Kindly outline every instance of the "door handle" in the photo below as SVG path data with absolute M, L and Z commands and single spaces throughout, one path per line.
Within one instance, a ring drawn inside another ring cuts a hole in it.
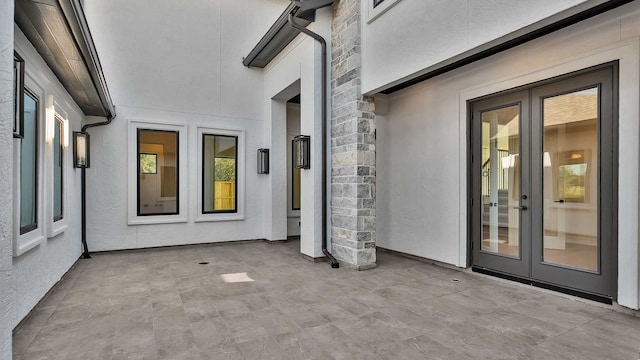
M 562 203 L 566 202 L 562 199 L 559 200 L 553 202 L 557 203 Z
M 528 210 L 528 206 L 514 206 L 513 209 L 526 210 Z

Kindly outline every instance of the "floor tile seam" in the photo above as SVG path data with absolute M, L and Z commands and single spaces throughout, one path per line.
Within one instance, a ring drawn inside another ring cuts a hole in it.
M 271 339 L 287 358 L 280 360 L 286 360 L 288 359 L 291 360 L 291 358 L 287 352 L 273 336 L 269 335 L 264 337 L 263 337 L 246 341 L 245 341 L 241 343 L 235 344 L 238 349 L 245 360 L 248 358 L 244 351 L 243 350 L 241 344 L 245 344 L 253 342 L 257 342 L 266 339 Z
M 617 309 L 611 309 L 611 311 L 609 311 L 597 316 L 597 319 L 600 319 L 609 320 L 621 325 L 628 326 L 628 325 L 622 322 L 612 318 L 606 318 L 614 314 L 619 314 L 633 318 L 638 319 L 640 324 L 640 311 L 637 312 L 637 314 L 630 314 L 620 311 L 615 310 Z
M 114 355 L 115 348 L 116 332 L 114 329 L 113 335 L 111 337 L 111 342 L 109 343 L 111 347 L 110 355 L 108 359 L 108 360 L 112 360 Z M 116 322 L 116 329 L 117 327 L 117 320 Z M 106 358 L 105 360 L 107 360 Z
M 421 284 L 426 287 L 431 286 L 447 291 L 452 291 L 445 294 L 443 294 L 432 297 L 430 298 L 445 296 L 453 294 L 460 293 L 469 289 L 461 289 L 453 291 L 444 287 L 436 285 L 420 283 L 420 280 L 410 281 L 412 282 L 416 282 Z
M 536 347 L 541 345 L 549 341 L 560 337 L 570 332 L 580 328 L 588 324 L 597 319 L 598 318 L 591 318 L 591 319 L 579 325 L 574 326 L 553 336 L 550 336 L 535 345 Z
M 220 318 L 225 326 L 225 327 L 230 335 L 233 337 L 231 338 L 235 338 L 235 333 L 231 328 L 228 323 L 229 318 L 220 315 Z M 238 346 L 234 339 L 233 344 L 237 346 Z M 253 314 L 252 310 L 249 314 L 253 315 Z M 266 331 L 262 325 L 260 325 L 263 329 L 264 330 Z M 233 316 L 229 317 L 232 318 L 233 318 Z
M 33 342 L 37 337 L 37 335 L 34 339 L 30 344 L 25 350 L 21 356 L 23 356 L 29 352 L 29 350 L 33 344 Z M 74 339 L 77 339 L 77 335 L 80 330 L 78 327 L 74 332 L 73 330 L 73 334 L 72 338 Z M 43 349 L 41 350 L 35 350 L 38 351 L 51 351 L 54 349 Z M 68 346 L 65 348 L 68 354 L 69 350 L 70 352 L 70 347 Z M 74 321 L 76 322 L 66 323 L 65 324 L 65 325 L 73 323 L 75 324 L 81 321 Z M 39 333 L 42 331 L 42 327 L 39 332 Z
M 594 318 L 587 322 L 573 329 L 574 330 L 576 330 L 592 322 L 599 320 L 603 320 L 602 316 L 597 316 L 599 317 Z M 632 326 L 610 319 L 610 322 L 611 321 L 615 323 L 617 327 L 632 328 Z M 629 340 L 636 340 L 631 338 L 630 338 L 625 334 L 623 334 L 624 337 Z M 639 360 L 640 360 L 640 348 L 638 348 L 639 352 Z M 603 319 L 605 320 L 609 320 L 609 319 Z M 639 344 L 640 346 L 640 341 Z
M 427 334 L 420 335 L 409 339 L 409 341 L 414 340 L 415 340 L 420 336 L 424 336 L 447 349 L 451 350 L 453 353 L 458 354 L 467 358 L 466 354 L 460 352 L 456 349 L 446 344 L 445 344 L 434 338 L 427 333 Z M 429 354 L 423 350 L 416 344 L 415 344 L 419 351 L 427 355 Z
M 152 331 L 155 345 L 156 343 L 157 345 L 157 341 L 156 334 L 162 329 L 158 328 L 156 317 L 155 314 L 159 312 L 158 311 L 153 309 L 153 304 L 152 306 L 151 317 Z M 188 318 L 187 320 L 187 318 L 186 313 L 184 311 L 184 304 L 181 298 L 180 299 L 181 306 L 176 306 L 176 308 L 181 308 L 183 312 L 185 314 L 185 318 L 190 329 Z
M 53 306 L 55 308 L 51 312 L 41 324 L 39 333 L 40 332 L 48 322 L 53 315 L 57 310 L 64 299 L 63 299 L 56 305 L 50 305 L 48 306 Z M 32 315 L 33 314 L 29 314 L 27 319 L 25 319 L 23 323 L 19 325 L 19 328 L 23 328 L 24 324 L 28 323 L 29 319 Z M 40 303 L 45 301 L 45 299 L 43 299 L 33 308 L 36 309 L 40 304 Z
M 35 335 L 24 349 L 19 355 L 22 356 L 30 347 L 34 342 L 40 333 L 41 333 L 44 326 L 44 322 L 42 325 L 38 326 L 38 330 Z M 13 340 L 12 341 L 13 343 Z
M 544 335 L 542 341 L 534 342 L 536 343 L 528 346 L 529 347 L 536 347 L 541 344 L 542 344 L 551 339 L 555 338 L 575 329 L 576 328 L 581 326 L 580 324 L 579 326 L 569 329 L 564 328 L 556 334 L 552 335 Z M 506 333 L 503 335 L 516 342 L 520 340 L 514 335 L 519 335 L 523 336 L 523 334 L 513 333 L 515 334 Z M 532 320 L 543 321 L 535 318 L 534 318 L 526 314 L 518 313 L 516 311 L 516 314 L 520 315 Z

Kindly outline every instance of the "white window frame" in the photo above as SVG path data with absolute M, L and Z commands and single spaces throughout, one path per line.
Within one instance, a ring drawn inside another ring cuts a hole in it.
M 45 212 L 44 189 L 47 177 L 45 173 L 44 158 L 45 160 L 45 125 L 46 113 L 45 115 L 46 102 L 45 91 L 36 81 L 28 71 L 28 67 L 25 68 L 24 86 L 36 97 L 38 102 L 37 116 L 37 125 L 38 131 L 36 140 L 37 144 L 37 179 L 36 204 L 37 228 L 25 234 L 20 234 L 20 219 L 21 209 L 20 194 L 21 186 L 20 177 L 21 165 L 20 161 L 21 149 L 21 139 L 17 138 L 13 138 L 14 144 L 14 173 L 13 190 L 14 204 L 13 208 L 14 212 L 13 231 L 14 237 L 13 252 L 16 257 L 21 255 L 41 244 L 45 241 L 45 230 L 47 221 L 45 217 Z
M 187 205 L 189 200 L 187 186 L 189 182 L 187 168 L 187 148 L 188 130 L 185 124 L 140 120 L 133 120 L 129 122 L 128 141 L 128 225 L 134 225 L 153 224 L 176 223 L 188 222 Z M 137 160 L 137 133 L 138 129 L 142 129 L 178 132 L 178 168 L 178 214 L 172 215 L 160 215 L 138 216 L 137 211 L 137 203 L 138 199 L 137 188 L 138 175 Z
M 365 0 L 367 9 L 366 15 L 367 13 L 367 24 L 372 22 L 383 14 L 396 4 L 402 0 L 385 0 L 380 4 L 374 8 L 374 0 Z
M 195 144 L 193 151 L 197 152 L 197 161 L 196 165 L 197 170 L 196 193 L 196 208 L 194 212 L 195 215 L 194 222 L 219 221 L 231 221 L 244 220 L 245 216 L 245 184 L 246 180 L 245 175 L 245 129 L 222 128 L 210 127 L 204 125 L 196 126 L 195 135 L 197 139 L 192 139 L 192 144 Z M 204 214 L 202 211 L 203 205 L 203 170 L 202 166 L 203 160 L 203 134 L 212 135 L 234 136 L 238 138 L 237 146 L 237 163 L 236 184 L 237 188 L 236 192 L 237 212 L 233 213 L 208 213 Z
M 48 237 L 53 238 L 67 230 L 69 227 L 69 215 L 68 211 L 69 207 L 68 197 L 69 191 L 68 186 L 70 174 L 68 170 L 72 162 L 69 138 L 70 136 L 68 114 L 58 103 L 55 103 L 50 96 L 47 100 L 53 103 L 47 106 L 47 127 L 46 131 L 47 159 L 46 167 L 47 175 L 46 193 L 48 194 L 47 218 L 48 224 Z M 61 138 L 63 144 L 62 163 L 62 219 L 55 221 L 54 216 L 55 193 L 54 182 L 54 151 L 57 144 L 53 143 L 55 127 L 57 121 L 60 121 L 62 126 L 61 131 Z

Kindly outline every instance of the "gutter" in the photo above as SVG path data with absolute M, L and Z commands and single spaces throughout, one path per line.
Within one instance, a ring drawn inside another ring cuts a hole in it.
M 298 30 L 306 35 L 310 36 L 321 44 L 322 51 L 321 68 L 321 84 L 322 130 L 322 250 L 324 255 L 329 259 L 332 268 L 339 268 L 339 263 L 332 254 L 328 251 L 327 246 L 327 166 L 326 162 L 327 142 L 327 89 L 327 47 L 326 42 L 323 37 L 309 30 L 295 21 L 294 16 L 298 9 L 293 9 L 288 16 L 288 21 L 294 29 Z M 291 3 L 298 3 L 297 0 Z
M 86 168 L 83 167 L 81 170 L 81 238 L 83 249 L 82 258 L 87 259 L 91 258 L 91 256 L 88 249 L 86 231 Z M 109 125 L 115 117 L 115 115 L 108 116 L 106 121 L 94 123 L 86 124 L 81 128 L 81 133 L 86 133 L 87 129 L 94 127 Z

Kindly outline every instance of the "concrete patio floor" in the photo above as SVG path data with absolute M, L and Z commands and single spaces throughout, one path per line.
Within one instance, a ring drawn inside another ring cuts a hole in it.
M 14 332 L 14 359 L 24 360 L 41 359 L 262 359 L 604 359 L 636 360 L 640 358 L 640 318 L 601 306 L 513 283 L 434 265 L 379 251 L 377 268 L 361 272 L 344 268 L 333 269 L 326 263 L 310 263 L 299 254 L 299 241 L 271 244 L 261 242 L 177 247 L 173 248 L 94 254 L 92 259 L 79 261 Z

